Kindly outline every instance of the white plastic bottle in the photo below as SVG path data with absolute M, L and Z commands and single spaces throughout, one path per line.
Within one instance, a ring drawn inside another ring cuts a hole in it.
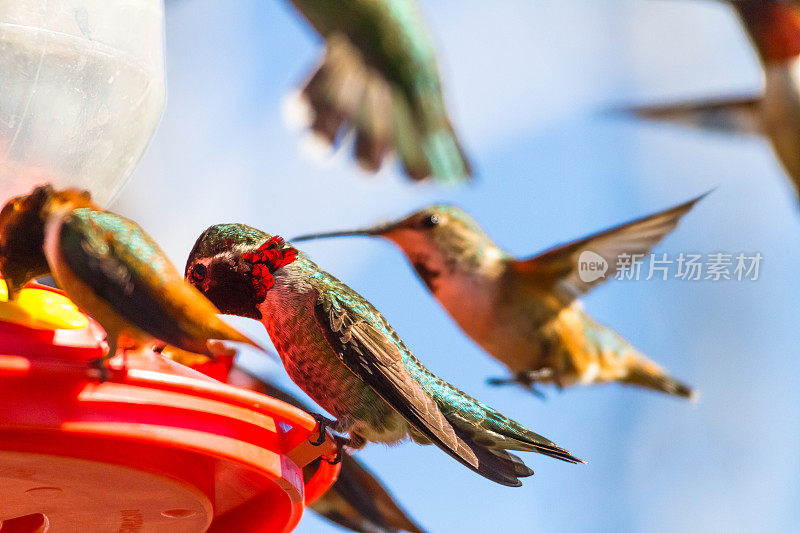
M 107 205 L 133 171 L 149 141 L 161 115 L 165 97 L 163 43 L 163 0 L 0 0 L 0 205 L 13 196 L 27 192 L 36 184 L 46 182 L 89 189 L 99 204 Z

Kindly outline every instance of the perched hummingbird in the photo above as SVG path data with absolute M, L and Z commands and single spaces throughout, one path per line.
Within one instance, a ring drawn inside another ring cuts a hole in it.
M 434 49 L 415 0 L 292 0 L 293 4 L 326 41 L 326 52 L 323 60 L 301 91 L 312 130 L 327 143 L 334 144 L 341 131 L 351 128 L 355 131 L 355 155 L 361 165 L 368 170 L 377 172 L 389 151 L 396 150 L 408 175 L 415 180 L 427 179 L 454 180 L 470 177 L 471 170 L 446 112 Z
M 678 206 L 551 249 L 531 258 L 517 259 L 498 247 L 468 214 L 455 206 L 435 205 L 422 209 L 398 221 L 368 229 L 302 236 L 294 241 L 336 236 L 367 235 L 385 237 L 400 247 L 422 280 L 444 308 L 468 336 L 511 370 L 512 378 L 489 380 L 494 384 L 518 383 L 536 392 L 534 382 L 553 383 L 560 387 L 615 381 L 689 398 L 694 393 L 690 388 L 667 375 L 660 367 L 647 359 L 616 333 L 592 320 L 583 310 L 576 298 L 616 273 L 620 254 L 645 254 L 675 228 L 681 218 L 702 196 Z M 608 265 L 604 276 L 585 283 L 578 272 L 579 258 L 584 251 L 591 251 Z
M 337 480 L 331 488 L 310 506 L 311 509 L 334 523 L 351 530 L 366 533 L 391 533 L 399 531 L 406 531 L 412 533 L 422 533 L 422 531 L 397 503 L 389 492 L 366 466 L 349 454 L 342 454 L 341 469 Z M 276 398 L 308 412 L 313 411 L 299 399 L 271 383 L 266 382 L 235 366 L 232 371 L 232 375 L 239 375 L 238 379 L 231 378 L 231 383 L 239 385 L 243 384 L 248 388 Z M 305 467 L 303 471 L 306 482 L 310 479 L 319 467 L 320 458 Z
M 734 8 L 757 52 L 764 70 L 764 89 L 762 95 L 723 99 L 715 99 L 671 105 L 641 107 L 633 110 L 637 115 L 646 118 L 665 120 L 718 131 L 764 135 L 769 139 L 778 158 L 800 194 L 800 5 L 796 2 L 781 2 L 773 0 L 731 0 L 731 4 Z
M 0 211 L 0 269 L 7 283 L 9 300 L 14 299 L 21 289 L 29 280 L 48 275 L 51 271 L 41 247 L 44 236 L 44 223 L 41 217 L 42 210 L 53 195 L 53 187 L 36 187 L 31 194 L 10 199 Z
M 36 188 L 30 195 L 12 199 L 0 213 L 0 270 L 16 290 L 34 277 L 51 273 L 59 285 L 76 305 L 99 322 L 106 331 L 109 350 L 106 359 L 116 354 L 117 348 L 132 349 L 157 341 L 170 344 L 188 351 L 209 355 L 223 348 L 210 340 L 227 340 L 257 345 L 217 317 L 218 310 L 201 294 L 184 280 L 159 246 L 134 222 L 100 208 L 91 202 L 89 193 L 70 189 L 58 191 L 47 185 Z
M 394 443 L 409 437 L 419 444 L 435 444 L 458 461 L 487 478 L 504 485 L 520 486 L 519 478 L 533 473 L 521 460 L 506 450 L 533 451 L 569 462 L 581 461 L 553 443 L 477 401 L 431 373 L 408 349 L 383 316 L 365 299 L 280 238 L 242 224 L 223 224 L 210 227 L 200 235 L 187 261 L 185 277 L 225 313 L 254 318 L 264 324 L 291 379 L 324 409 L 338 418 L 333 429 L 341 433 L 349 433 L 348 447 L 359 449 L 368 441 Z

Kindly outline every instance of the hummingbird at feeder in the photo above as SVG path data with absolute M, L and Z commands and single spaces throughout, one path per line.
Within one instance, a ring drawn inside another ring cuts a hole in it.
M 507 486 L 521 486 L 519 479 L 534 473 L 511 451 L 533 451 L 571 463 L 581 462 L 567 451 L 485 405 L 433 374 L 413 355 L 380 312 L 358 294 L 280 238 L 242 224 L 223 224 L 210 227 L 200 235 L 187 261 L 185 277 L 223 312 L 262 321 L 291 379 L 319 405 L 338 419 L 334 422 L 318 417 L 321 429 L 329 425 L 336 431 L 350 436 L 341 443 L 358 450 L 368 442 L 396 443 L 408 437 L 420 444 L 433 444 L 472 470 L 489 479 Z
M 105 357 L 95 362 L 105 372 L 102 362 L 116 354 L 118 348 L 124 351 L 141 347 L 173 345 L 187 351 L 213 356 L 216 350 L 225 350 L 218 341 L 225 340 L 258 345 L 221 320 L 216 309 L 211 302 L 185 281 L 157 243 L 135 222 L 101 208 L 93 203 L 88 192 L 68 189 L 58 191 L 48 184 L 36 188 L 29 194 L 10 200 L 0 212 L 0 270 L 7 281 L 10 295 L 16 294 L 23 285 L 35 277 L 52 275 L 69 298 L 83 311 L 97 320 L 106 331 L 109 350 Z

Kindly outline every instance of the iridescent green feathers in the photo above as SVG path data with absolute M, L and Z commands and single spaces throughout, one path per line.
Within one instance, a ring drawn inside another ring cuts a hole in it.
M 184 282 L 183 278 L 155 241 L 134 222 L 113 213 L 87 208 L 79 208 L 67 215 L 60 226 L 58 246 L 65 268 L 127 322 L 161 341 L 195 353 L 211 354 L 207 342 L 212 339 L 228 340 L 256 345 L 217 317 L 217 309 L 195 289 Z M 70 295 L 78 304 L 84 299 L 79 295 Z
M 362 394 L 336 400 L 356 405 L 364 401 L 375 401 L 374 392 L 408 423 L 410 434 L 416 442 L 434 444 L 465 465 L 491 480 L 509 486 L 520 486 L 519 478 L 534 473 L 507 450 L 533 451 L 570 462 L 579 461 L 565 450 L 478 402 L 428 371 L 412 354 L 386 320 L 368 301 L 300 253 L 291 265 L 275 271 L 274 276 L 284 278 L 272 304 L 271 313 L 294 313 L 296 327 L 304 333 L 294 334 L 291 341 L 296 349 L 290 357 L 303 357 L 303 365 L 313 365 L 316 360 L 335 359 L 370 390 L 369 400 Z M 270 236 L 246 226 L 224 225 L 210 228 L 199 239 L 187 264 L 187 276 L 191 276 L 192 265 L 209 264 L 210 277 L 202 281 L 194 281 L 208 296 L 230 273 L 224 271 L 235 267 L 238 256 L 249 253 Z M 325 344 L 308 343 L 313 328 L 317 328 Z M 314 397 L 316 390 L 300 378 L 298 385 Z M 306 313 L 307 300 L 312 301 L 313 313 Z M 335 394 L 335 384 L 331 384 L 329 393 Z M 375 424 L 365 419 L 362 423 Z
M 330 144 L 335 144 L 348 128 L 355 131 L 355 154 L 362 167 L 377 172 L 388 153 L 396 151 L 408 175 L 417 180 L 432 178 L 449 181 L 470 177 L 471 170 L 449 120 L 445 106 L 433 47 L 415 1 L 411 0 L 351 0 L 344 2 L 325 0 L 293 0 L 294 5 L 326 40 L 326 52 L 323 60 L 300 92 L 310 111 L 305 119 L 316 134 Z
M 410 352 L 382 315 L 367 301 L 329 274 L 319 271 L 315 278 L 318 284 L 319 300 L 316 310 L 317 325 L 322 329 L 332 348 L 344 365 L 365 382 L 428 439 L 450 455 L 478 473 L 501 484 L 512 486 L 521 485 L 517 478 L 533 474 L 521 461 L 505 450 L 535 451 L 568 462 L 581 462 L 566 451 L 467 395 L 433 374 Z
M 211 257 L 229 249 L 233 243 L 244 246 L 250 246 L 259 245 L 266 241 L 270 236 L 264 232 L 253 227 L 242 224 L 219 224 L 210 227 L 199 236 L 189 256 L 190 260 L 195 257 Z

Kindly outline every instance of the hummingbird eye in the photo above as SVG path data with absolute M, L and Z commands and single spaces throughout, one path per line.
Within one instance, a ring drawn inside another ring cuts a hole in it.
M 428 216 L 422 220 L 422 227 L 427 228 L 432 228 L 438 225 L 440 221 L 440 216 L 433 214 Z
M 199 264 L 195 265 L 192 271 L 192 279 L 198 282 L 202 282 L 205 278 L 207 273 L 207 269 L 205 265 L 201 263 L 197 263 Z

